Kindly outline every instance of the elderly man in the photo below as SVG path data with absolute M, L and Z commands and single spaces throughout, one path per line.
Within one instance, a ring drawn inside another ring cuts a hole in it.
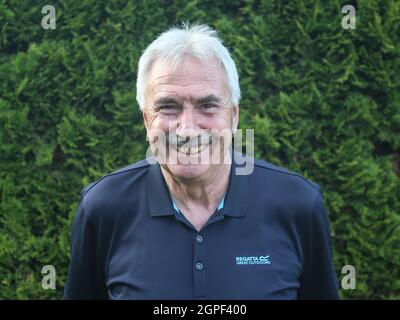
M 83 190 L 72 232 L 71 259 L 65 295 L 68 299 L 338 299 L 337 281 L 332 263 L 328 220 L 318 185 L 301 176 L 263 161 L 245 157 L 252 169 L 239 174 L 238 154 L 232 151 L 232 138 L 238 126 L 240 90 L 235 63 L 213 29 L 203 25 L 184 25 L 161 34 L 144 52 L 139 62 L 137 85 L 137 99 L 142 112 L 153 156 L 103 177 Z

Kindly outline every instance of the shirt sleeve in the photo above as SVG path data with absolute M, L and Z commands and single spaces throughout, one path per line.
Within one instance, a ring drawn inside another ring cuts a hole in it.
M 71 299 L 75 300 L 82 299 L 107 299 L 107 292 L 105 284 L 105 279 L 101 259 L 99 259 L 101 246 L 99 244 L 99 235 L 95 224 L 85 210 L 85 197 L 81 198 L 72 227 L 70 261 L 65 291 L 64 292 L 64 299 Z
M 300 280 L 299 299 L 338 299 L 338 280 L 334 268 L 332 258 L 332 248 L 329 229 L 329 223 L 327 213 L 321 193 L 318 191 L 310 221 L 309 221 L 305 237 L 305 246 L 303 270 Z

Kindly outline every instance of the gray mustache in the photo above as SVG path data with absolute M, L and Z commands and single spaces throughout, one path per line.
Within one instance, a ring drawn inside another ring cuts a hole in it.
M 201 146 L 199 145 L 211 144 L 213 140 L 213 139 L 212 135 L 199 135 L 194 137 L 186 136 L 181 136 L 173 134 L 169 135 L 167 135 L 166 140 L 167 143 L 180 147 L 184 145 L 189 148 L 196 147 Z

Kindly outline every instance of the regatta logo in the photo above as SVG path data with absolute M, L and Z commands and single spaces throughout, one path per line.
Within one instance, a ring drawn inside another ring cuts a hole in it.
M 270 264 L 269 255 L 265 256 L 237 256 L 236 259 L 236 265 L 253 265 L 266 264 Z

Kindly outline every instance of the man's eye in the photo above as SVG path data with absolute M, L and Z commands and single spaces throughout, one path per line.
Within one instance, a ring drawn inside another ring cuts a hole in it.
M 159 111 L 164 112 L 174 112 L 178 111 L 178 107 L 173 105 L 163 105 L 165 106 L 160 106 L 158 109 Z
M 217 107 L 213 104 L 207 103 L 209 104 L 203 104 L 202 107 L 204 109 L 211 109 L 215 107 Z

